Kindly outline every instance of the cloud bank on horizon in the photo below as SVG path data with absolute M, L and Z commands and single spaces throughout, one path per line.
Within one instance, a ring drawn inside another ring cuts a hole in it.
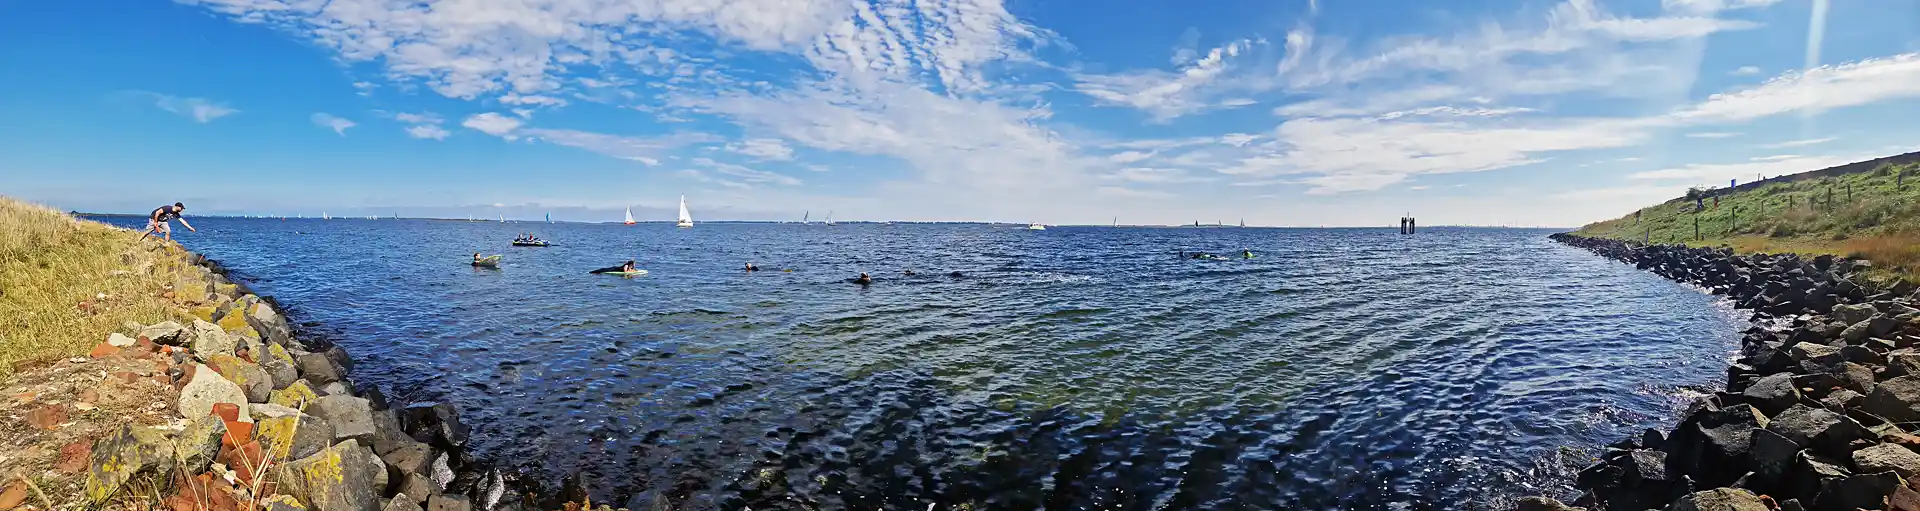
M 1623 214 L 1697 186 L 1796 172 L 1914 150 L 1905 122 L 1920 103 L 1920 40 L 1908 25 L 1920 1 L 1837 4 L 1772 0 L 1480 1 L 1416 6 L 1378 0 L 1110 6 L 994 0 L 532 0 L 395 2 L 384 0 L 175 0 L 122 14 L 171 21 L 141 33 L 172 43 L 133 40 L 63 50 L 70 60 L 0 55 L 0 64 L 108 90 L 66 87 L 15 91 L 163 130 L 167 151 L 129 125 L 106 137 L 168 157 L 53 156 L 64 145 L 3 142 L 10 152 L 44 153 L 0 168 L 43 177 L 23 186 L 31 198 L 86 207 L 155 201 L 128 191 L 94 194 L 72 178 L 115 179 L 161 172 L 204 183 L 154 186 L 239 211 L 386 210 L 394 205 L 485 210 L 507 204 L 616 211 L 630 205 L 660 207 L 684 192 L 695 206 L 744 218 L 790 219 L 807 210 L 838 210 L 842 218 L 1160 223 L 1246 219 L 1260 225 L 1384 225 L 1408 211 L 1430 223 L 1573 225 Z M 94 71 L 59 68 L 107 51 L 139 51 L 153 69 Z M 27 6 L 0 24 L 61 26 L 90 11 L 60 6 Z M 50 30 L 0 31 L 7 46 L 70 37 Z M 69 142 L 86 131 L 77 125 L 52 127 L 43 137 Z M 179 155 L 218 150 L 228 159 Z M 22 101 L 0 106 L 40 114 Z M 102 93 L 135 100 L 99 102 Z

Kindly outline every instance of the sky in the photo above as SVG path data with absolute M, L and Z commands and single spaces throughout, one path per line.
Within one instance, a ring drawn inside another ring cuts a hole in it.
M 136 212 L 183 200 L 192 214 L 384 215 L 613 221 L 628 207 L 642 220 L 668 219 L 683 194 L 697 220 L 791 220 L 833 212 L 836 220 L 1182 224 L 1196 221 L 1278 226 L 1378 226 L 1410 213 L 1424 224 L 1576 226 L 1678 196 L 1689 186 L 1715 186 L 1919 150 L 1914 127 L 1920 101 L 1920 0 L 1853 2 L 1762 0 L 1469 0 L 1442 2 L 1364 0 L 1057 1 L 1053 0 L 206 0 L 122 2 L 77 1 L 0 3 L 0 193 L 76 210 Z

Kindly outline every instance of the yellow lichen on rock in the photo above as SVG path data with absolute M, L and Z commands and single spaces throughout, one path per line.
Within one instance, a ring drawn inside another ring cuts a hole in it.
M 310 388 L 305 380 L 299 380 L 283 389 L 273 391 L 269 398 L 268 403 L 304 411 L 304 406 L 319 398 L 318 394 Z

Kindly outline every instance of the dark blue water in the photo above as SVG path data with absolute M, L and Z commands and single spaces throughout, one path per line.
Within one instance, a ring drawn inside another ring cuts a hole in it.
M 370 220 L 208 220 L 179 239 L 241 273 L 260 292 L 278 297 L 309 330 L 347 347 L 360 361 L 355 378 L 407 399 L 456 402 L 477 431 L 479 454 L 557 476 L 583 469 L 597 496 L 691 508 L 1026 509 L 1464 509 L 1495 507 L 1520 494 L 1564 494 L 1572 467 L 1587 463 L 1596 446 L 1671 421 L 1693 388 L 1715 384 L 1745 322 L 1708 295 L 1546 240 L 1547 231 L 1431 228 L 1409 237 L 1391 230 L 1056 228 L 1040 232 L 1002 226 L 704 224 L 698 227 Z M 1253 260 L 1195 261 L 1175 257 L 1180 249 L 1258 253 Z M 631 258 L 651 274 L 636 279 L 585 274 Z M 531 229 L 560 246 L 512 249 L 506 240 Z M 500 270 L 473 269 L 466 263 L 474 251 L 505 254 Z M 878 281 L 865 289 L 843 281 L 863 270 Z M 767 271 L 740 272 L 748 260 Z

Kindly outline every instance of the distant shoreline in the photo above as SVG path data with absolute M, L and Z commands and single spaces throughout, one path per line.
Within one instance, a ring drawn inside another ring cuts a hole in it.
M 1166 224 L 1127 224 L 1117 225 L 1095 224 L 1044 224 L 1050 227 L 1089 228 L 1149 228 L 1172 229 L 1275 229 L 1310 230 L 1393 229 L 1392 225 L 1368 226 L 1257 226 Z M 948 225 L 971 226 L 1012 226 L 1024 229 L 1028 223 L 972 221 L 837 221 L 834 225 Z M 1576 227 L 1553 226 L 1435 225 L 1425 228 L 1464 229 L 1572 230 Z M 819 225 L 826 228 L 821 222 L 805 223 L 790 221 L 756 220 L 715 220 L 699 222 L 701 224 Z M 589 222 L 579 221 L 511 220 L 504 223 L 523 224 L 621 225 L 621 221 Z M 269 217 L 234 215 L 196 215 L 191 218 L 242 219 L 270 220 L 276 218 L 291 220 L 323 220 L 315 217 Z M 470 223 L 503 223 L 496 220 L 419 217 L 403 217 L 399 220 Z M 87 218 L 144 218 L 145 214 L 97 213 L 70 211 L 72 216 Z M 670 225 L 675 222 L 668 220 L 637 221 L 637 224 L 651 224 Z M 333 217 L 339 221 L 367 220 L 361 216 Z M 393 217 L 382 217 L 378 220 L 393 220 Z

